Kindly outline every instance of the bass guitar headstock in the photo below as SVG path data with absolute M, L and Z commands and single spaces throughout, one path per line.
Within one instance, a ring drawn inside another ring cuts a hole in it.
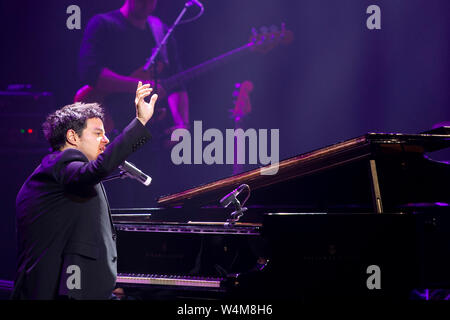
M 293 40 L 293 32 L 285 28 L 285 24 L 282 22 L 280 31 L 277 26 L 273 25 L 269 27 L 260 27 L 259 32 L 254 28 L 252 30 L 252 35 L 249 40 L 249 45 L 252 46 L 251 50 L 258 51 L 264 53 L 269 51 L 280 44 L 286 45 L 291 43 Z

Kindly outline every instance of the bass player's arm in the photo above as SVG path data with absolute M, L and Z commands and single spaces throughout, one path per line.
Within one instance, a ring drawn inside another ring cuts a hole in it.
M 146 82 L 141 79 L 135 78 L 133 77 L 120 75 L 107 68 L 102 68 L 97 79 L 95 87 L 97 89 L 105 92 L 116 93 L 122 92 L 131 93 L 135 92 L 137 83 L 140 81 Z

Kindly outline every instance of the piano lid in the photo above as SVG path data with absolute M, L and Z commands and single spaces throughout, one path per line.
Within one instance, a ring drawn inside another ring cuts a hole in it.
M 160 197 L 158 201 L 159 206 L 165 207 L 182 206 L 201 206 L 213 203 L 217 205 L 220 198 L 235 188 L 244 183 L 249 185 L 252 191 L 320 172 L 353 163 L 359 160 L 370 159 L 380 155 L 400 155 L 405 153 L 422 157 L 424 153 L 435 151 L 445 148 L 450 147 L 450 135 L 445 131 L 440 131 L 439 134 L 424 133 L 420 134 L 380 133 L 368 133 L 362 136 L 341 142 L 281 161 L 278 166 L 278 172 L 273 175 L 261 175 L 271 166 L 266 166 L 223 179 L 209 183 L 174 194 Z

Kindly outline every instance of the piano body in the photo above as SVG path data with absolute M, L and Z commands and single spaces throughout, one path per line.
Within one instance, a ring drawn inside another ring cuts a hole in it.
M 281 161 L 276 175 L 261 175 L 261 168 L 209 183 L 178 193 L 161 197 L 158 201 L 159 208 L 113 209 L 113 219 L 118 232 L 118 259 L 119 284 L 140 291 L 141 297 L 171 299 L 191 297 L 196 299 L 255 298 L 295 299 L 303 301 L 326 298 L 379 299 L 409 299 L 412 289 L 429 288 L 445 288 L 450 286 L 449 265 L 446 258 L 450 252 L 450 163 L 432 160 L 427 154 L 450 147 L 450 132 L 448 126 L 437 130 L 419 134 L 399 134 L 371 133 Z M 218 200 L 242 184 L 250 186 L 251 194 L 246 205 L 248 209 L 237 222 L 226 223 L 233 208 L 221 208 Z M 381 273 L 382 289 L 369 289 L 369 279 L 374 265 Z

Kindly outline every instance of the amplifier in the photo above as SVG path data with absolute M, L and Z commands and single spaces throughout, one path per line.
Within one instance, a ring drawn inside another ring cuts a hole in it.
M 41 127 L 48 114 L 54 111 L 55 107 L 53 94 L 48 92 L 31 92 L 30 86 L 17 85 L 8 89 L 11 91 L 0 91 L 0 164 L 2 168 L 0 179 L 3 183 L 2 192 L 2 209 L 0 213 L 0 218 L 2 222 L 0 226 L 0 270 L 0 278 L 7 279 L 14 279 L 16 254 L 15 215 L 15 201 L 17 193 L 24 182 L 40 162 L 43 156 L 49 152 L 50 147 L 44 137 Z
M 53 94 L 49 92 L 10 91 L 0 91 L 0 136 L 2 137 L 0 144 L 2 148 L 24 149 L 29 147 L 36 148 L 49 148 L 42 131 L 42 124 L 45 120 L 48 114 L 54 111 L 55 107 Z

